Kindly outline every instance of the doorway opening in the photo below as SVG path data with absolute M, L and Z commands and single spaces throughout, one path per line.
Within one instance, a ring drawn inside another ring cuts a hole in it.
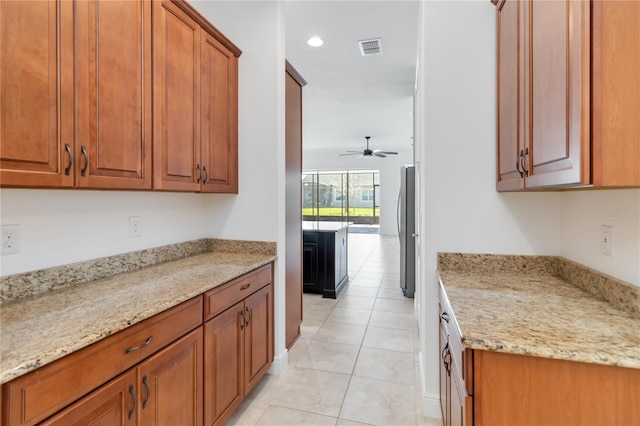
M 325 221 L 352 222 L 349 228 L 349 232 L 358 233 L 379 233 L 380 211 L 379 170 L 336 170 L 332 171 L 305 171 L 302 175 L 302 189 L 303 221 Z

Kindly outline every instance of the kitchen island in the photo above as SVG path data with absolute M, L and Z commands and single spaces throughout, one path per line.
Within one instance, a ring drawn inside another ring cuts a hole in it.
M 440 383 L 441 403 L 445 424 L 516 424 L 520 425 L 557 424 L 577 425 L 638 424 L 640 411 L 637 401 L 640 391 L 640 289 L 562 258 L 551 256 L 509 256 L 453 253 L 440 253 L 438 260 L 440 283 Z
M 335 298 L 348 282 L 348 227 L 351 223 L 347 222 L 313 221 L 303 221 L 303 292 L 322 294 L 324 298 Z

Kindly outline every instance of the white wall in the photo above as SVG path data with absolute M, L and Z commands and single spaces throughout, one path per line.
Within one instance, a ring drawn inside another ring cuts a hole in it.
M 107 191 L 9 189 L 1 189 L 1 224 L 21 224 L 21 250 L 19 254 L 5 255 L 0 258 L 2 275 L 8 275 L 163 245 L 211 236 L 207 231 L 205 208 L 206 196 L 189 193 L 164 193 Z M 142 223 L 142 236 L 129 238 L 129 216 L 140 216 Z
M 219 238 L 276 241 L 279 259 L 285 259 L 285 114 L 285 41 L 283 12 L 279 3 L 274 1 L 210 1 L 199 0 L 191 2 L 207 19 L 237 45 L 243 52 L 239 59 L 239 195 L 213 195 L 207 202 L 206 217 L 211 219 L 206 222 L 207 232 Z M 275 361 L 271 371 L 278 374 L 287 363 L 287 352 L 285 346 L 285 270 L 283 262 L 276 262 L 274 303 L 275 311 Z
M 495 8 L 490 2 L 468 1 L 423 1 L 422 28 L 424 35 L 420 41 L 416 135 L 418 158 L 422 168 L 421 178 L 423 219 L 421 229 L 422 287 L 418 293 L 417 305 L 421 305 L 420 323 L 420 357 L 423 388 L 423 407 L 427 415 L 438 417 L 438 356 L 436 252 L 444 251 L 495 253 L 560 255 L 633 284 L 640 286 L 640 189 L 614 190 L 513 193 L 496 193 L 495 184 Z M 601 225 L 614 225 L 614 257 L 600 255 L 599 237 Z
M 421 243 L 422 287 L 419 292 L 420 316 L 420 351 L 423 386 L 423 406 L 428 416 L 440 417 L 438 389 L 438 348 L 436 253 L 440 251 L 559 255 L 561 250 L 562 193 L 499 194 L 495 189 L 495 8 L 490 2 L 468 1 L 432 1 L 422 3 L 424 37 L 420 42 L 418 83 L 420 100 L 417 104 L 422 110 L 416 112 L 420 148 L 421 178 L 423 215 L 420 233 Z
M 328 151 L 318 150 L 303 150 L 303 170 L 380 170 L 380 233 L 384 235 L 397 235 L 397 199 L 400 188 L 400 169 L 401 165 L 413 164 L 413 150 L 409 148 L 396 149 L 399 155 L 382 158 L 372 158 L 366 159 L 355 156 L 339 156 L 335 150 Z
M 640 287 L 640 189 L 615 190 L 567 191 L 563 193 L 562 238 L 562 256 Z M 601 225 L 613 226 L 614 230 L 614 245 L 613 256 L 603 255 L 600 250 Z
M 210 232 L 214 235 L 225 238 L 273 241 L 277 240 L 279 151 L 279 127 L 283 114 L 278 105 L 279 99 L 284 93 L 279 85 L 280 81 L 284 82 L 284 56 L 278 51 L 285 40 L 279 33 L 279 7 L 275 1 L 212 1 L 201 0 L 190 2 L 206 18 L 242 50 L 239 62 L 239 195 L 214 195 L 210 200 L 207 214 L 216 220 L 208 222 Z

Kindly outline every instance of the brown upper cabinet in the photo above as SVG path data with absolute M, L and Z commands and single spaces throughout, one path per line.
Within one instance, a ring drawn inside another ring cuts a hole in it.
M 238 59 L 241 51 L 212 27 L 187 3 L 168 0 L 154 2 L 153 38 L 154 46 L 154 189 L 166 190 L 238 193 L 237 111 Z
M 0 184 L 4 187 L 30 187 L 160 190 L 238 193 L 237 115 L 238 57 L 242 52 L 186 2 L 161 0 L 109 1 L 95 0 L 77 1 L 50 0 L 46 1 L 0 1 Z
M 79 2 L 52 1 L 4 2 L 0 3 L 1 38 L 0 72 L 2 107 L 2 122 L 0 132 L 2 185 L 21 187 L 67 187 L 133 189 L 151 189 L 151 0 L 128 2 L 85 1 Z
M 532 188 L 558 188 L 591 185 L 595 187 L 625 187 L 640 186 L 640 129 L 637 124 L 640 119 L 640 33 L 640 2 L 615 1 L 601 2 L 522 0 L 498 0 L 497 8 L 497 190 L 504 191 Z
M 72 2 L 54 1 L 11 2 L 1 1 L 0 6 L 0 176 L 2 186 L 39 186 L 72 187 L 74 183 L 75 150 L 73 128 L 73 67 L 68 65 L 73 63 L 73 6 Z

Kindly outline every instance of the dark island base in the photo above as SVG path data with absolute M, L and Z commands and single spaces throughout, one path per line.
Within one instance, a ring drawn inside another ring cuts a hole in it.
M 349 278 L 347 274 L 340 282 L 335 288 L 325 288 L 321 290 L 311 286 L 305 287 L 303 285 L 303 292 L 305 293 L 322 294 L 322 298 L 329 298 L 336 299 L 337 297 L 347 285 L 349 281 Z
M 336 298 L 340 292 L 349 281 L 348 270 L 348 239 L 347 224 L 321 222 L 311 223 L 303 222 L 303 233 L 303 291 L 309 293 L 322 294 L 324 298 Z

